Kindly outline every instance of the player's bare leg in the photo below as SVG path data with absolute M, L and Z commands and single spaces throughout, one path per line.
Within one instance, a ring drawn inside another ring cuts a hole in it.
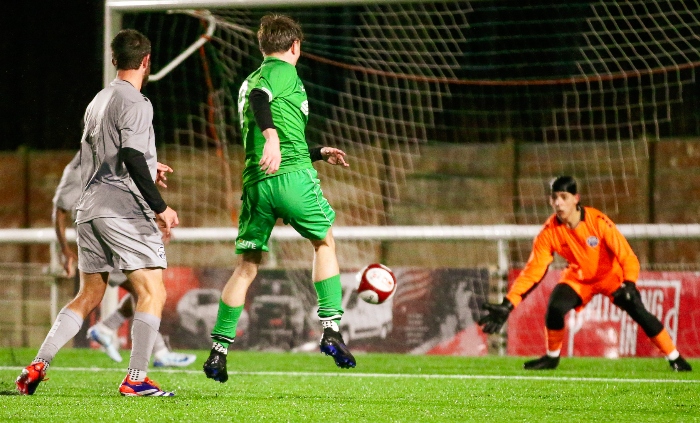
M 226 359 L 229 345 L 234 341 L 238 321 L 242 313 L 248 288 L 255 278 L 262 259 L 262 251 L 247 251 L 240 255 L 239 263 L 222 291 L 222 295 L 219 304 L 216 323 L 210 336 L 214 342 L 208 358 L 203 365 L 203 369 L 207 377 L 222 383 L 226 382 L 228 378 L 226 367 Z
M 108 273 L 87 273 L 80 271 L 80 280 L 81 282 L 79 291 L 75 298 L 65 306 L 77 314 L 84 318 L 99 305 L 104 295 L 107 285 Z
M 125 319 L 129 319 L 133 317 L 135 310 L 135 305 L 138 300 L 138 296 L 135 290 L 131 281 L 127 280 L 119 286 L 127 291 L 128 295 L 125 295 L 124 298 L 131 297 L 128 301 L 126 300 L 120 302 L 118 309 L 120 313 Z
M 51 362 L 59 350 L 63 346 L 78 333 L 84 319 L 92 310 L 98 306 L 104 295 L 107 279 L 107 273 L 96 273 L 88 274 L 81 272 L 81 285 L 77 296 L 61 310 L 32 363 L 23 370 L 16 380 L 17 389 L 21 394 L 30 395 L 34 393 L 40 382 L 44 380 L 46 373 Z
M 116 310 L 108 316 L 98 322 L 87 330 L 87 338 L 100 344 L 108 356 L 116 362 L 121 362 L 122 358 L 119 352 L 119 342 L 115 342 L 115 334 L 125 321 L 130 320 L 133 316 L 137 295 L 130 281 L 126 280 L 118 286 L 127 291 L 127 294 L 122 297 Z M 161 333 L 159 331 L 153 349 L 153 367 L 184 367 L 193 363 L 196 359 L 196 355 L 176 352 L 171 350 Z
M 246 295 L 249 287 L 257 275 L 258 269 L 262 259 L 262 252 L 258 251 L 251 251 L 240 254 L 240 260 L 233 273 L 222 291 L 222 298 L 224 302 L 230 305 L 235 306 L 244 305 Z
M 340 332 L 339 323 L 343 313 L 342 304 L 342 291 L 340 283 L 340 277 L 334 239 L 330 228 L 325 238 L 321 240 L 311 240 L 315 252 L 312 273 L 312 279 L 318 296 L 319 306 L 318 314 L 323 328 L 323 333 L 320 343 L 320 352 L 333 357 L 337 366 L 343 368 L 355 367 L 356 361 L 345 344 Z
M 339 274 L 339 265 L 337 259 L 335 244 L 331 229 L 329 229 L 325 238 L 321 240 L 312 240 L 311 242 L 314 248 L 314 256 L 312 272 L 312 280 L 316 282 L 327 279 Z
M 122 297 L 116 310 L 108 316 L 104 317 L 98 322 L 87 330 L 87 338 L 100 344 L 107 355 L 113 360 L 117 362 L 121 362 L 122 358 L 119 352 L 119 347 L 118 342 L 115 342 L 115 334 L 119 327 L 127 320 L 134 316 L 134 304 L 136 296 L 133 286 L 130 281 L 127 280 L 118 285 L 129 293 Z
M 174 396 L 172 392 L 163 391 L 156 382 L 147 377 L 147 372 L 151 354 L 159 329 L 163 307 L 166 299 L 166 293 L 163 281 L 163 271 L 159 268 L 148 268 L 125 272 L 134 289 L 138 299 L 135 310 L 132 328 L 132 347 L 128 372 L 119 389 L 121 394 L 127 396 Z

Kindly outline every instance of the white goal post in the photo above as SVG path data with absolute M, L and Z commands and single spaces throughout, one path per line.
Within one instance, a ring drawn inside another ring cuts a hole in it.
M 111 63 L 110 42 L 122 27 L 122 14 L 126 12 L 153 11 L 169 11 L 193 9 L 199 10 L 213 8 L 261 8 L 274 6 L 307 5 L 313 5 L 317 6 L 330 5 L 370 4 L 375 2 L 368 0 L 295 0 L 291 2 L 287 0 L 105 0 L 105 10 L 103 55 L 103 85 L 107 86 L 114 78 L 116 73 Z M 175 66 L 178 59 L 182 59 L 193 52 L 210 37 L 212 33 L 208 33 L 198 40 L 186 51 L 173 60 Z M 421 0 L 384 0 L 383 3 L 403 3 L 417 2 Z M 150 78 L 155 81 L 163 76 L 160 71 Z M 214 25 L 210 24 L 208 29 L 213 33 Z
M 496 267 L 499 278 L 499 291 L 505 291 L 510 263 L 508 242 L 534 239 L 542 225 L 463 225 L 461 226 L 367 226 L 335 227 L 333 230 L 336 241 L 370 240 L 383 241 L 492 241 L 497 243 L 498 262 Z M 622 224 L 617 226 L 621 233 L 631 240 L 665 240 L 700 239 L 700 224 Z M 55 252 L 59 250 L 56 246 L 57 240 L 54 228 L 33 228 L 29 229 L 0 229 L 0 244 L 51 244 L 51 268 L 60 268 Z M 171 243 L 235 242 L 238 230 L 230 227 L 216 228 L 173 228 Z M 292 227 L 278 227 L 272 231 L 271 241 L 293 241 L 303 239 Z M 58 312 L 56 288 L 54 283 L 51 288 L 51 319 L 54 320 Z M 112 290 L 114 298 L 106 297 L 103 313 L 116 309 L 116 290 Z M 71 228 L 66 231 L 67 240 L 75 242 L 75 230 Z
M 334 238 L 339 241 L 362 240 L 389 241 L 415 241 L 419 240 L 452 241 L 478 240 L 485 241 L 513 241 L 534 239 L 542 225 L 505 225 L 413 226 L 354 226 L 333 228 Z M 700 224 L 620 224 L 616 226 L 628 240 L 661 240 L 700 239 Z M 234 242 L 237 235 L 237 229 L 231 227 L 193 228 L 179 227 L 173 229 L 172 242 L 210 242 L 215 241 Z M 33 228 L 31 229 L 0 229 L 0 244 L 14 243 L 37 244 L 49 244 L 56 241 L 56 236 L 53 228 Z M 301 236 L 290 226 L 278 226 L 273 230 L 271 240 L 281 241 L 302 240 Z M 75 229 L 66 229 L 69 242 L 75 240 Z

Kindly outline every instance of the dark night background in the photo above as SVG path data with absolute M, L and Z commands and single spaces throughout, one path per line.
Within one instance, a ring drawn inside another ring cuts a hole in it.
M 102 86 L 103 0 L 40 1 L 11 1 L 12 6 L 5 4 L 0 19 L 0 71 L 2 75 L 0 86 L 0 150 L 12 151 L 24 146 L 34 149 L 77 149 L 80 138 L 80 121 L 86 106 Z
M 13 151 L 23 146 L 41 150 L 70 150 L 78 147 L 80 136 L 80 122 L 86 106 L 102 86 L 102 66 L 104 0 L 75 0 L 61 1 L 29 0 L 7 2 L 0 14 L 0 120 L 0 151 Z M 588 1 L 545 0 L 514 3 L 507 1 L 484 2 L 482 7 L 469 13 L 470 26 L 464 28 L 465 41 L 461 45 L 463 67 L 456 76 L 463 79 L 519 79 L 565 77 L 572 74 L 584 21 L 591 8 Z M 439 130 L 428 133 L 431 139 L 449 142 L 467 139 L 471 142 L 501 142 L 505 134 L 527 142 L 541 142 L 541 127 L 549 125 L 553 99 L 561 98 L 560 87 L 530 87 L 480 88 L 453 86 L 451 95 L 441 99 L 445 106 L 443 113 L 433 118 L 440 119 Z M 661 127 L 661 136 L 697 136 L 700 132 L 698 83 L 684 87 L 684 104 L 674 104 L 674 122 Z M 319 81 L 319 86 L 337 88 L 337 72 L 313 63 L 306 69 L 303 62 L 299 72 L 311 81 Z M 315 35 L 306 45 L 308 51 L 333 58 L 335 44 L 325 41 L 323 30 L 335 34 L 334 28 L 321 26 L 312 29 Z M 338 11 L 330 12 L 319 9 L 304 9 L 310 16 L 297 16 L 311 26 L 314 22 L 331 21 Z M 328 92 L 320 90 L 312 97 L 334 105 L 338 99 L 325 97 Z M 592 133 L 583 139 L 603 139 L 607 134 Z M 166 128 L 176 127 L 170 120 L 162 119 Z M 352 14 L 342 15 L 342 22 L 352 21 Z M 148 93 L 152 98 L 169 99 L 156 93 Z M 499 120 L 507 120 L 507 127 L 500 128 Z M 353 7 L 339 9 L 349 14 Z M 166 110 L 158 104 L 157 110 Z M 521 8 L 526 3 L 532 7 Z

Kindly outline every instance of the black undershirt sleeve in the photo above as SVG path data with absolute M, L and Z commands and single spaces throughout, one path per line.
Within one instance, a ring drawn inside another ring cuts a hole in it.
M 144 154 L 136 149 L 127 147 L 120 150 L 120 159 L 124 164 L 130 176 L 141 193 L 149 207 L 157 214 L 161 213 L 166 210 L 167 206 L 160 194 L 155 183 L 151 178 L 150 172 Z
M 310 158 L 312 162 L 323 160 L 323 157 L 321 151 L 323 147 L 309 147 L 308 149 Z
M 251 91 L 249 98 L 249 103 L 257 124 L 261 131 L 271 128 L 276 129 L 272 119 L 272 114 L 267 93 L 261 89 L 256 88 Z M 312 162 L 323 160 L 321 152 L 322 147 L 309 147 L 308 151 Z
M 261 89 L 256 88 L 251 91 L 249 98 L 249 103 L 257 124 L 261 131 L 272 128 L 272 129 L 276 129 L 276 128 L 273 122 L 271 110 L 269 102 L 269 98 L 267 93 Z

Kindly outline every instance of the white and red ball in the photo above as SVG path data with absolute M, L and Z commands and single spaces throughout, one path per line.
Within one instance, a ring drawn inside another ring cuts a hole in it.
M 360 298 L 366 302 L 372 304 L 380 304 L 384 302 L 392 296 L 396 289 L 396 278 L 393 272 L 386 266 L 378 263 L 374 263 L 367 266 L 357 274 L 358 284 L 357 291 Z

